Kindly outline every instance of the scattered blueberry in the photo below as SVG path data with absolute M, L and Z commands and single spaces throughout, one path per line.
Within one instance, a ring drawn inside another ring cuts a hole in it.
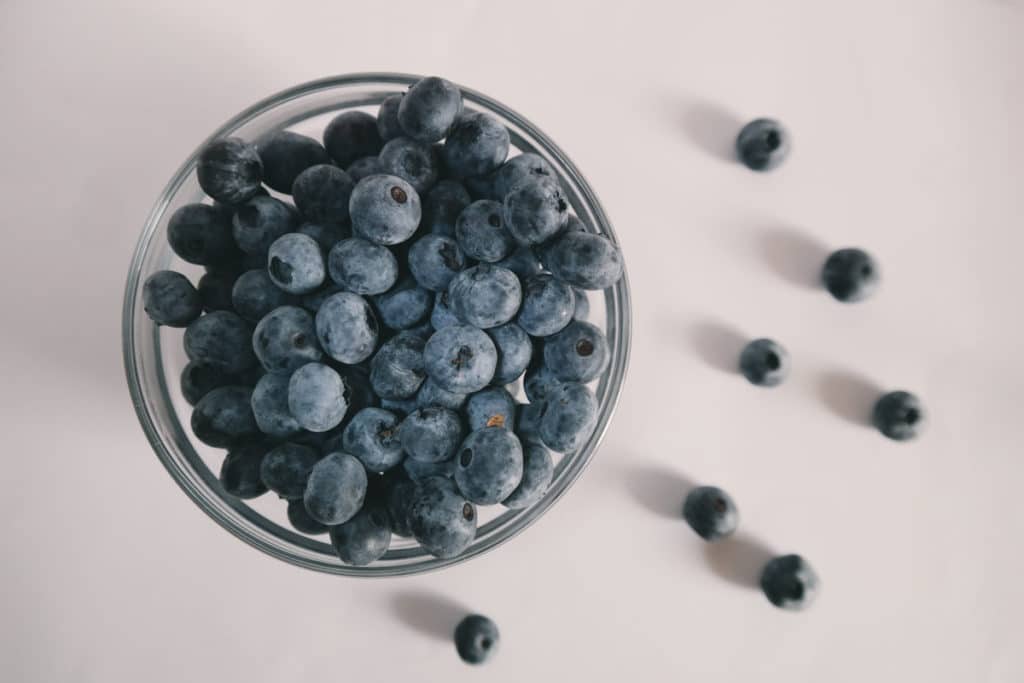
M 346 170 L 354 183 L 357 183 L 364 178 L 374 175 L 379 175 L 384 173 L 383 168 L 378 157 L 374 156 L 368 156 L 356 160 L 350 164 Z M 346 195 L 346 214 L 348 213 L 347 206 L 348 197 Z
M 395 330 L 405 330 L 416 326 L 427 319 L 431 312 L 434 296 L 430 291 L 417 285 L 416 281 L 411 278 L 405 278 L 399 282 L 388 292 L 375 296 L 373 300 L 381 321 L 386 326 Z
M 231 299 L 234 310 L 242 317 L 251 322 L 257 323 L 270 312 L 279 307 L 292 304 L 295 298 L 283 291 L 274 284 L 265 269 L 255 269 L 242 274 L 234 283 L 231 292 Z
M 287 398 L 289 410 L 298 423 L 304 428 L 313 432 L 325 432 L 340 424 L 348 408 L 347 389 L 341 377 L 335 370 L 321 363 L 308 363 L 295 371 L 289 380 Z
M 227 372 L 220 368 L 199 362 L 189 362 L 184 368 L 180 377 L 180 387 L 183 395 L 189 404 L 194 405 L 211 390 L 220 387 L 238 383 L 236 375 Z
M 376 347 L 379 328 L 375 315 L 366 300 L 358 295 L 347 292 L 340 292 L 325 299 L 316 313 L 315 322 L 317 335 L 321 348 L 330 356 L 341 363 L 356 364 L 365 360 L 372 355 Z
M 305 235 L 298 233 L 289 233 L 277 239 L 270 247 L 268 253 L 268 271 L 271 278 L 278 287 L 291 294 L 303 294 L 311 292 L 321 285 L 325 278 L 325 265 L 322 251 L 316 241 Z
M 508 256 L 516 247 L 515 241 L 503 224 L 503 208 L 499 202 L 491 200 L 480 200 L 468 205 L 459 215 L 455 225 L 455 235 L 462 250 L 471 258 L 488 263 L 496 263 Z
M 442 388 L 448 391 L 468 394 L 484 388 L 492 381 L 497 362 L 497 353 L 493 343 L 487 334 L 476 328 L 461 324 L 447 327 L 434 333 L 426 343 L 423 354 L 426 373 Z
M 498 359 L 492 383 L 498 385 L 505 385 L 514 381 L 524 373 L 532 358 L 533 346 L 529 336 L 514 322 L 486 330 L 496 348 Z
M 377 117 L 377 127 L 380 138 L 386 142 L 403 135 L 403 131 L 398 120 L 398 110 L 403 97 L 402 93 L 389 96 L 383 100 L 380 106 Z
M 186 329 L 184 336 L 184 347 L 189 360 L 211 366 L 216 369 L 231 373 L 238 373 L 253 366 L 256 360 L 251 348 L 252 329 L 249 324 L 236 314 L 229 311 L 214 311 L 203 316 L 192 322 Z
M 508 159 L 495 173 L 493 182 L 495 195 L 501 200 L 515 187 L 525 180 L 534 179 L 546 179 L 557 182 L 557 177 L 554 170 L 547 161 L 537 154 L 528 152 Z
M 457 449 L 458 467 L 455 474 L 455 479 L 459 489 L 470 502 L 487 505 L 499 503 L 507 498 L 520 484 L 523 472 L 523 454 L 521 445 L 517 437 L 507 429 L 495 426 L 477 430 L 471 433 Z
M 377 121 L 372 115 L 359 111 L 346 111 L 335 117 L 327 126 L 324 133 L 324 145 L 331 158 L 341 167 L 347 167 L 355 160 L 364 157 L 377 155 L 381 149 L 382 143 L 377 127 Z
M 484 389 L 473 394 L 469 397 L 466 406 L 466 415 L 470 432 L 492 426 L 503 427 L 511 431 L 515 428 L 516 402 L 504 387 L 497 386 Z
M 307 168 L 296 177 L 290 190 L 297 209 L 307 220 L 316 223 L 342 223 L 349 219 L 349 202 L 352 191 L 357 180 L 348 172 L 330 164 L 321 164 Z
M 543 274 L 534 277 L 524 283 L 523 290 L 522 304 L 516 322 L 528 334 L 539 337 L 543 337 L 555 334 L 565 328 L 572 319 L 575 308 L 575 294 L 570 286 L 550 275 Z
M 303 495 L 303 500 L 306 510 L 313 519 L 327 525 L 341 524 L 352 518 L 363 507 L 368 481 L 366 471 L 358 459 L 346 453 L 335 452 L 327 455 L 316 463 L 311 469 Z
M 447 80 L 437 77 L 428 77 L 422 79 L 412 86 L 400 101 L 398 109 L 398 120 L 402 129 L 407 136 L 424 143 L 437 142 L 446 136 L 462 110 L 462 97 L 457 87 Z
M 446 290 L 453 277 L 466 266 L 466 260 L 460 247 L 453 239 L 437 234 L 428 233 L 414 242 L 409 250 L 408 259 L 409 268 L 416 281 L 421 287 L 436 292 Z
M 272 189 L 286 194 L 291 193 L 294 181 L 303 171 L 313 166 L 327 164 L 330 160 L 325 149 L 317 140 L 289 131 L 279 131 L 274 133 L 259 146 L 259 156 L 262 162 L 264 182 Z
M 333 223 L 317 223 L 305 222 L 295 231 L 315 240 L 322 250 L 325 255 L 338 243 L 351 236 L 350 232 L 347 227 Z
M 736 530 L 739 522 L 739 513 L 731 497 L 722 489 L 712 486 L 700 486 L 690 491 L 685 500 L 683 507 L 683 517 L 695 532 L 702 538 L 708 541 L 714 541 L 730 535 Z
M 219 477 L 222 486 L 226 492 L 240 499 L 250 499 L 258 497 L 268 490 L 261 478 L 260 473 L 261 465 L 265 456 L 269 449 L 268 443 L 262 440 L 252 440 L 240 444 L 232 448 L 227 454 L 221 466 Z
M 597 422 L 597 399 L 587 386 L 576 383 L 565 383 L 554 387 L 548 392 L 545 409 L 541 419 L 539 432 L 543 443 L 554 451 L 566 453 L 578 450 L 590 436 Z
M 551 179 L 528 179 L 513 187 L 504 198 L 504 224 L 515 239 L 522 245 L 539 245 L 553 237 L 563 229 L 567 221 L 569 205 L 559 185 Z
M 257 325 L 251 337 L 251 345 L 262 366 L 269 372 L 292 372 L 306 363 L 321 360 L 323 352 L 319 349 L 313 316 L 307 311 L 296 306 L 282 306 L 270 312 Z
M 424 341 L 421 336 L 407 332 L 401 332 L 382 345 L 372 360 L 370 377 L 373 388 L 382 399 L 399 399 L 412 397 L 426 378 L 424 367 Z
M 756 339 L 745 346 L 740 355 L 739 366 L 741 373 L 753 384 L 760 386 L 771 387 L 780 384 L 788 375 L 790 367 L 789 356 L 785 349 L 773 340 L 767 339 Z
M 258 429 L 251 406 L 251 388 L 242 386 L 227 386 L 214 389 L 207 393 L 195 406 L 191 418 L 191 428 L 196 437 L 205 444 L 215 447 L 225 447 L 257 433 Z
M 455 122 L 448 134 L 443 147 L 443 156 L 446 167 L 451 174 L 459 178 L 483 176 L 498 168 L 506 159 L 510 143 L 509 133 L 503 124 L 493 115 L 483 112 L 464 112 Z
M 393 413 L 382 408 L 368 407 L 359 411 L 344 429 L 342 443 L 344 450 L 358 458 L 369 472 L 383 472 L 399 464 L 404 456 L 399 436 L 399 418 Z
M 473 201 L 464 186 L 459 181 L 447 179 L 439 182 L 427 192 L 423 200 L 422 211 L 422 226 L 429 232 L 450 237 L 456 237 L 456 223 L 460 214 Z
M 157 324 L 175 327 L 185 327 L 201 315 L 203 308 L 199 293 L 184 275 L 173 271 L 163 270 L 154 273 L 148 277 L 143 286 L 143 307 L 148 316 Z
M 340 242 L 331 249 L 328 258 L 328 266 L 331 278 L 339 285 L 356 294 L 365 295 L 381 294 L 389 290 L 398 279 L 398 263 L 391 251 L 384 247 L 360 238 L 350 238 Z
M 240 274 L 232 270 L 215 269 L 205 273 L 199 280 L 197 290 L 203 309 L 208 312 L 219 311 L 229 311 L 233 310 L 232 294 L 234 285 Z
M 475 507 L 463 497 L 451 480 L 443 477 L 430 477 L 413 483 L 411 494 L 405 506 L 405 519 L 412 534 L 428 552 L 440 558 L 452 558 L 460 554 L 472 543 L 476 533 L 477 517 Z
M 538 501 L 547 491 L 553 477 L 554 467 L 550 453 L 542 444 L 534 441 L 522 441 L 523 457 L 523 474 L 519 485 L 501 504 L 511 509 L 523 509 L 529 507 Z
M 335 551 L 344 563 L 358 566 L 365 566 L 381 558 L 388 550 L 391 538 L 386 512 L 376 504 L 363 509 L 345 523 L 330 528 L 330 539 Z
M 197 176 L 199 184 L 205 193 L 216 200 L 233 205 L 243 202 L 257 194 L 261 187 L 263 169 L 259 155 L 255 147 L 238 138 L 230 137 L 217 140 L 209 144 L 201 151 L 197 164 Z
M 818 576 L 806 561 L 799 555 L 792 554 L 773 558 L 767 563 L 762 572 L 760 579 L 761 588 L 770 602 L 777 607 L 788 610 L 797 611 L 805 608 L 813 601 L 818 591 L 819 583 Z
M 481 264 L 462 271 L 452 279 L 448 289 L 449 306 L 459 319 L 468 324 L 484 329 L 495 327 L 509 322 L 519 310 L 522 298 L 522 291 L 519 279 L 509 270 L 489 264 Z
M 780 165 L 788 155 L 790 147 L 790 140 L 788 132 L 775 120 L 761 118 L 746 124 L 741 130 L 737 138 L 736 145 L 737 154 L 741 162 L 753 171 L 765 171 L 773 169 Z
M 545 365 L 551 369 L 551 374 L 560 381 L 586 383 L 598 378 L 608 366 L 610 358 L 608 342 L 603 332 L 597 327 L 587 322 L 574 320 L 561 331 L 545 340 L 544 349 Z
M 400 137 L 390 141 L 384 145 L 378 158 L 382 173 L 398 177 L 407 181 L 418 193 L 423 194 L 437 182 L 440 171 L 440 161 L 433 146 L 404 137 Z
M 915 395 L 905 391 L 893 391 L 882 396 L 876 403 L 873 409 L 872 420 L 875 427 L 885 436 L 896 441 L 905 441 L 915 438 L 924 426 L 925 414 L 923 407 L 919 399 Z
M 592 233 L 568 232 L 560 236 L 545 250 L 546 264 L 555 276 L 574 286 L 587 290 L 598 290 L 613 286 L 623 275 L 623 261 L 621 251 L 606 237 Z
M 873 258 L 863 250 L 852 248 L 845 248 L 832 253 L 825 262 L 822 273 L 822 280 L 827 290 L 838 300 L 845 303 L 861 301 L 871 296 L 877 288 L 879 281 L 879 269 Z
M 406 453 L 412 458 L 426 462 L 439 462 L 451 458 L 465 434 L 458 414 L 444 407 L 432 406 L 418 409 L 408 415 L 402 422 L 399 428 L 399 438 Z
M 304 503 L 301 499 L 289 500 L 287 506 L 287 514 L 289 521 L 296 530 L 307 534 L 316 535 L 328 532 L 328 526 L 312 518 L 306 510 Z
M 187 204 L 176 210 L 168 221 L 167 237 L 172 250 L 181 258 L 190 263 L 201 265 L 217 264 L 234 255 L 237 248 L 233 238 L 230 218 L 213 206 L 202 204 Z
M 543 272 L 542 265 L 531 247 L 521 247 L 513 252 L 508 256 L 497 263 L 496 265 L 507 269 L 511 271 L 523 281 Z
M 457 626 L 454 637 L 457 651 L 461 659 L 470 664 L 480 664 L 486 661 L 495 651 L 499 642 L 499 633 L 496 625 L 489 618 L 479 615 L 466 616 Z
M 363 179 L 355 186 L 350 199 L 350 215 L 354 233 L 379 245 L 394 245 L 406 241 L 415 233 L 421 219 L 421 208 L 419 196 L 411 184 L 398 177 L 390 175 L 375 175 Z

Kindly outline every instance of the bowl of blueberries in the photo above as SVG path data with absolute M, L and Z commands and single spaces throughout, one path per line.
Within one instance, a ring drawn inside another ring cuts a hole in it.
M 158 199 L 145 224 L 130 266 L 123 309 L 124 354 L 128 385 L 141 425 L 161 462 L 189 497 L 226 530 L 263 552 L 301 567 L 350 576 L 407 575 L 450 566 L 492 549 L 535 522 L 578 478 L 600 444 L 618 401 L 629 358 L 631 309 L 624 261 L 615 233 L 589 184 L 557 145 L 521 115 L 480 93 L 439 78 L 387 73 L 333 77 L 297 86 L 251 106 L 214 132 L 181 166 Z

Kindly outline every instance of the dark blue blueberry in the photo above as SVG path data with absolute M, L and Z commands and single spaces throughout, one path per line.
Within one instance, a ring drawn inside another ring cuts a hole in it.
M 346 169 L 354 184 L 367 177 L 384 173 L 383 168 L 378 157 L 374 156 L 368 156 L 356 160 L 350 164 Z M 348 199 L 348 195 L 346 195 L 346 216 L 348 213 L 347 203 Z
M 565 382 L 577 382 L 586 383 L 597 379 L 608 366 L 610 358 L 608 342 L 603 332 L 592 324 L 582 321 L 572 321 L 565 329 L 545 340 L 544 349 L 545 364 L 556 379 Z
M 492 426 L 503 427 L 511 431 L 515 430 L 516 402 L 505 388 L 500 386 L 487 388 L 473 394 L 469 397 L 466 406 L 466 415 L 470 432 Z
M 515 432 L 524 445 L 533 443 L 542 444 L 539 431 L 541 419 L 545 411 L 545 405 L 543 401 L 517 405 Z
M 261 479 L 268 488 L 283 498 L 290 500 L 303 498 L 310 472 L 320 458 L 318 452 L 311 447 L 289 442 L 280 445 L 269 451 L 263 459 L 261 466 Z
M 322 250 L 315 240 L 305 235 L 297 233 L 289 233 L 276 240 L 270 247 L 268 254 L 268 271 L 275 284 L 286 292 L 293 294 L 304 294 L 314 291 L 324 282 L 326 271 Z
M 338 243 L 347 238 L 351 238 L 351 233 L 347 226 L 333 223 L 315 223 L 305 222 L 296 231 L 296 232 L 313 238 L 321 248 L 325 255 Z
M 435 150 L 431 145 L 418 142 L 409 138 L 401 137 L 392 140 L 384 145 L 378 158 L 382 173 L 398 177 L 407 181 L 418 193 L 423 194 L 437 182 L 440 170 L 440 161 Z
M 424 341 L 421 336 L 407 332 L 401 332 L 382 345 L 372 360 L 370 377 L 373 388 L 382 399 L 399 399 L 413 397 L 426 377 L 424 366 Z
M 261 440 L 252 440 L 237 445 L 228 452 L 221 466 L 219 477 L 222 486 L 227 493 L 241 499 L 250 499 L 258 497 L 268 490 L 261 478 L 260 473 L 263 460 L 269 449 L 268 442 Z
M 232 290 L 240 274 L 233 270 L 216 269 L 205 273 L 199 280 L 197 290 L 203 309 L 208 312 L 219 311 L 233 311 Z
M 522 479 L 517 487 L 501 504 L 511 509 L 524 509 L 531 506 L 542 498 L 547 491 L 553 477 L 554 468 L 551 456 L 547 448 L 537 441 L 522 441 L 523 457 L 524 462 Z
M 265 316 L 276 308 L 294 303 L 294 297 L 276 286 L 270 278 L 265 269 L 255 269 L 242 274 L 234 283 L 231 292 L 231 299 L 234 310 L 242 317 L 256 324 Z
M 330 164 L 320 164 L 308 168 L 297 176 L 291 188 L 293 199 L 298 210 L 306 220 L 316 223 L 343 223 L 349 219 L 349 200 L 356 181 L 348 172 Z
M 287 399 L 289 411 L 298 423 L 304 428 L 313 432 L 325 432 L 340 424 L 348 408 L 347 389 L 340 375 L 333 369 L 321 363 L 308 363 L 295 371 L 289 380 Z
M 398 279 L 398 263 L 389 249 L 360 238 L 350 238 L 340 242 L 332 248 L 328 256 L 328 266 L 331 278 L 339 285 L 356 294 L 365 295 L 381 294 L 389 290 Z
M 328 526 L 317 521 L 309 515 L 302 500 L 296 499 L 288 501 L 287 510 L 287 514 L 290 524 L 297 530 L 303 533 L 314 535 L 325 533 L 328 531 Z
M 282 193 L 290 194 L 295 180 L 305 170 L 313 166 L 326 164 L 330 162 L 327 152 L 317 140 L 289 131 L 280 131 L 273 134 L 259 145 L 259 154 L 263 167 L 263 177 L 266 184 L 272 189 Z
M 455 233 L 460 246 L 469 257 L 487 263 L 497 263 L 507 256 L 516 248 L 515 241 L 503 224 L 503 208 L 499 202 L 491 200 L 479 200 L 466 207 L 459 216 L 455 228 Z
M 335 117 L 327 126 L 324 133 L 324 145 L 331 158 L 341 167 L 348 167 L 354 160 L 364 157 L 377 155 L 381 149 L 382 143 L 377 127 L 377 121 L 372 115 L 359 111 L 346 111 Z
M 226 259 L 235 255 L 237 249 L 232 236 L 231 218 L 213 206 L 202 204 L 187 204 L 176 210 L 169 220 L 167 230 L 168 241 L 173 251 L 181 258 L 190 263 L 201 265 L 210 265 L 222 263 Z
M 325 299 L 315 315 L 315 325 L 320 346 L 329 356 L 344 364 L 357 364 L 370 357 L 375 349 L 377 343 L 379 327 L 373 312 L 367 301 L 358 295 L 347 292 L 340 292 Z
M 504 325 L 486 330 L 496 348 L 498 360 L 492 383 L 496 385 L 506 385 L 516 380 L 526 369 L 532 357 L 533 347 L 528 335 L 516 323 L 509 323 Z
M 457 651 L 461 659 L 470 664 L 480 664 L 486 661 L 495 651 L 499 642 L 499 632 L 493 621 L 481 615 L 472 615 L 466 617 L 457 625 L 454 637 Z
M 345 451 L 352 454 L 360 460 L 369 472 L 383 472 L 399 464 L 404 456 L 399 436 L 399 418 L 393 413 L 382 408 L 368 407 L 359 411 L 344 429 L 341 443 Z
M 424 197 L 422 208 L 422 226 L 429 232 L 455 238 L 456 223 L 460 213 L 473 201 L 464 186 L 458 181 L 449 179 L 438 182 Z
M 225 447 L 258 433 L 258 428 L 251 406 L 252 388 L 241 386 L 226 386 L 211 390 L 196 404 L 191 417 L 191 428 L 196 437 L 205 444 L 215 447 Z
M 562 383 L 543 361 L 544 353 L 543 349 L 535 349 L 533 358 L 524 378 L 524 391 L 528 399 L 532 402 L 539 402 L 545 400 L 550 392 Z
M 817 575 L 807 562 L 799 555 L 792 554 L 773 558 L 767 563 L 761 572 L 760 585 L 765 595 L 772 604 L 782 609 L 793 611 L 799 611 L 810 605 L 816 596 L 819 588 L 819 580 Z
M 389 291 L 374 297 L 373 301 L 382 323 L 393 330 L 402 330 L 412 328 L 427 320 L 432 310 L 434 296 L 430 291 L 418 286 L 415 280 L 411 278 L 405 278 L 400 281 Z
M 421 207 L 418 193 L 407 181 L 392 175 L 374 175 L 363 179 L 356 186 L 350 198 L 350 215 L 354 233 L 376 244 L 385 245 L 394 245 L 407 241 L 415 232 L 421 219 Z
M 496 196 L 494 189 L 494 173 L 489 173 L 482 176 L 462 177 L 461 181 L 469 192 L 473 200 L 479 200 L 485 199 L 501 201 L 501 197 Z
M 504 428 L 495 426 L 477 430 L 471 433 L 458 448 L 455 479 L 459 489 L 470 502 L 487 505 L 499 503 L 507 498 L 520 484 L 523 472 L 523 454 L 520 442 L 514 433 Z
M 428 77 L 422 79 L 413 85 L 400 101 L 398 109 L 398 120 L 402 129 L 407 136 L 424 143 L 437 142 L 446 136 L 462 109 L 462 96 L 457 87 L 447 80 L 437 77 Z
M 780 123 L 771 119 L 761 118 L 746 124 L 741 130 L 736 141 L 736 149 L 738 157 L 742 163 L 752 170 L 759 171 L 765 171 L 773 169 L 780 165 L 788 155 L 790 148 L 790 136 Z
M 623 275 L 623 260 L 621 252 L 616 245 L 603 236 L 591 233 L 567 232 L 560 236 L 545 250 L 546 264 L 555 276 L 572 285 L 587 290 L 598 290 L 613 286 Z
M 216 388 L 233 384 L 239 384 L 237 376 L 220 368 L 199 362 L 189 362 L 182 371 L 180 378 L 180 386 L 183 396 L 190 405 L 194 405 L 210 391 Z
M 437 234 L 428 233 L 414 242 L 409 250 L 408 263 L 411 273 L 420 286 L 434 292 L 444 291 L 454 276 L 466 266 L 466 260 L 459 246 L 453 239 Z
M 519 279 L 509 270 L 489 264 L 480 264 L 471 268 L 461 271 L 451 282 L 448 289 L 449 306 L 459 319 L 468 324 L 483 329 L 493 328 L 506 323 L 513 319 L 520 307 L 522 299 L 522 289 Z
M 389 96 L 382 101 L 377 116 L 377 127 L 380 138 L 385 142 L 393 139 L 402 136 L 403 132 L 398 119 L 398 110 L 403 97 L 402 93 Z
M 494 344 L 487 334 L 476 328 L 461 324 L 447 327 L 434 333 L 427 342 L 423 354 L 426 372 L 440 387 L 448 391 L 466 394 L 481 390 L 492 381 L 497 362 L 497 354 Z
M 426 462 L 412 458 L 406 458 L 402 463 L 402 468 L 409 478 L 414 481 L 419 481 L 431 477 L 442 477 L 451 479 L 454 475 L 457 464 L 455 459 L 453 458 L 439 462 Z
M 540 424 L 540 435 L 544 444 L 554 451 L 566 453 L 578 450 L 590 436 L 596 424 L 598 405 L 596 398 L 589 388 L 582 384 L 574 383 L 565 383 L 552 388 L 546 397 Z
M 731 497 L 722 489 L 712 486 L 699 486 L 690 491 L 685 500 L 683 507 L 683 517 L 694 531 L 702 538 L 708 541 L 714 541 L 730 535 L 736 530 L 739 522 L 739 513 Z
M 517 241 L 522 245 L 540 245 L 557 234 L 565 227 L 569 212 L 569 204 L 558 184 L 551 179 L 541 178 L 525 180 L 511 189 L 503 200 L 505 226 Z
M 780 384 L 787 376 L 790 369 L 789 356 L 785 349 L 773 340 L 767 339 L 756 339 L 745 346 L 741 353 L 739 361 L 739 368 L 742 374 L 754 385 L 770 387 Z
M 575 297 L 574 302 L 575 304 L 573 318 L 578 321 L 587 321 L 590 311 L 590 304 L 588 295 L 586 291 L 577 287 L 573 287 Z
M 524 283 L 522 304 L 516 321 L 519 326 L 530 335 L 541 337 L 555 334 L 569 324 L 575 311 L 575 296 L 572 287 L 550 275 L 542 274 L 532 278 Z
M 493 183 L 495 196 L 500 201 L 515 187 L 525 180 L 534 179 L 546 179 L 557 182 L 557 176 L 554 170 L 547 161 L 537 154 L 528 152 L 508 159 L 497 171 L 494 175 Z
M 405 506 L 405 519 L 412 534 L 426 551 L 439 558 L 453 558 L 462 553 L 472 542 L 476 534 L 477 516 L 475 507 L 465 499 L 450 479 L 443 477 L 429 477 L 414 483 Z
M 854 248 L 845 248 L 832 253 L 825 262 L 822 273 L 823 284 L 833 297 L 842 302 L 858 302 L 871 296 L 879 284 L 880 274 L 879 268 L 873 258 L 862 250 Z
M 509 133 L 503 124 L 493 115 L 483 112 L 464 112 L 455 122 L 448 134 L 443 147 L 443 156 L 446 167 L 453 176 L 462 178 L 483 176 L 498 168 L 506 159 L 510 144 Z
M 534 276 L 543 272 L 543 269 L 540 261 L 537 257 L 532 248 L 526 247 L 521 247 L 513 252 L 508 256 L 497 263 L 496 265 L 507 269 L 513 272 L 521 281 L 525 281 Z
M 466 393 L 455 392 L 451 392 L 443 388 L 433 380 L 428 378 L 421 387 L 416 397 L 416 404 L 419 408 L 431 406 L 438 406 L 457 411 L 461 409 L 467 398 Z
M 353 416 L 364 408 L 378 406 L 379 399 L 373 390 L 370 379 L 369 363 L 365 362 L 358 365 L 350 365 L 336 364 L 335 368 L 343 378 L 348 389 L 347 397 L 349 408 L 346 414 L 347 419 Z
M 414 411 L 419 407 L 415 397 L 399 399 L 389 399 L 385 398 L 380 400 L 381 407 L 393 412 L 398 416 L 402 418 Z
M 291 415 L 288 405 L 288 391 L 290 375 L 282 373 L 267 373 L 259 380 L 252 392 L 251 399 L 252 411 L 260 431 L 269 436 L 280 438 L 289 438 L 302 432 L 302 425 Z
M 447 290 L 436 294 L 433 307 L 430 318 L 430 323 L 435 330 L 439 330 L 452 325 L 460 324 L 461 322 L 450 309 L 448 305 L 448 297 Z
M 354 517 L 342 524 L 330 528 L 330 539 L 333 547 L 339 558 L 348 565 L 365 566 L 382 557 L 387 551 L 390 545 L 391 537 L 386 511 L 379 505 L 371 505 L 357 513 Z
M 396 469 L 387 473 L 384 478 L 383 492 L 382 497 L 390 528 L 393 534 L 404 537 L 409 537 L 413 535 L 409 525 L 408 512 L 414 492 L 414 485 L 402 469 Z
M 924 426 L 925 420 L 925 413 L 922 405 L 917 396 L 905 391 L 893 391 L 882 396 L 873 407 L 872 420 L 873 424 L 882 434 L 891 439 L 899 441 L 905 441 L 915 438 Z
M 303 496 L 303 500 L 307 511 L 313 519 L 327 525 L 341 524 L 351 519 L 362 508 L 366 493 L 368 482 L 366 471 L 358 459 L 346 453 L 336 452 L 327 455 L 312 467 Z
M 263 171 L 260 157 L 255 147 L 236 137 L 230 137 L 217 140 L 206 146 L 200 153 L 197 163 L 197 176 L 199 184 L 205 193 L 216 200 L 233 205 L 243 202 L 257 194 L 261 187 Z
M 399 438 L 406 453 L 412 458 L 426 462 L 438 462 L 452 458 L 464 435 L 463 427 L 459 416 L 454 411 L 438 406 L 429 406 L 412 411 L 402 422 L 399 428 Z
M 253 366 L 256 360 L 251 347 L 252 327 L 235 313 L 228 311 L 216 311 L 198 318 L 187 327 L 184 336 L 184 347 L 189 360 L 205 364 L 230 373 L 238 373 Z
M 307 310 L 294 306 L 282 306 L 270 312 L 257 325 L 251 337 L 251 346 L 263 367 L 269 372 L 291 372 L 309 362 L 322 360 L 322 352 L 318 345 L 313 316 Z
M 185 275 L 169 270 L 162 270 L 154 273 L 147 278 L 143 287 L 143 307 L 148 316 L 157 324 L 173 327 L 185 327 L 201 315 L 203 308 L 199 293 Z

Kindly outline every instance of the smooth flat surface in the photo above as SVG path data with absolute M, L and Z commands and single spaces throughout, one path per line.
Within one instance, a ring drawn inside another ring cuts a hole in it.
M 4 491 L 0 501 L 0 679 L 23 682 L 409 680 L 570 681 L 1024 681 L 1024 551 L 1021 276 L 1024 89 L 1024 4 L 1010 0 L 829 3 L 789 0 L 771 2 L 591 3 L 319 3 L 300 8 L 237 2 L 7 2 L 0 5 L 2 235 L 0 368 Z M 442 74 L 511 104 L 559 142 L 591 181 L 624 242 L 636 311 L 633 361 L 621 405 L 602 450 L 577 486 L 541 521 L 497 552 L 444 573 L 406 580 L 356 581 L 305 572 L 260 555 L 215 526 L 176 488 L 149 450 L 127 398 L 120 358 L 119 317 L 124 275 L 138 231 L 152 201 L 181 160 L 208 132 L 251 102 L 293 84 L 335 72 L 389 70 Z M 820 600 L 804 614 L 780 613 L 747 585 L 765 548 L 805 554 L 824 580 Z M 827 249 L 851 245 L 870 249 L 885 270 L 876 299 L 843 307 L 809 284 Z M 743 540 L 705 547 L 675 516 L 689 481 L 717 483 L 730 491 L 741 508 Z M 726 159 L 741 120 L 776 115 L 794 132 L 794 156 L 778 173 L 756 176 Z M 857 422 L 879 387 L 919 392 L 931 415 L 930 429 L 916 444 L 893 444 Z M 796 364 L 790 382 L 775 390 L 754 389 L 729 371 L 740 339 L 771 335 L 787 346 Z M 493 616 L 503 632 L 502 652 L 483 670 L 459 663 L 447 635 L 464 608 Z

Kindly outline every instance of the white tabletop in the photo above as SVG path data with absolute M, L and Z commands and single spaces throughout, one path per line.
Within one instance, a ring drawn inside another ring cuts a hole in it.
M 0 511 L 0 680 L 86 683 L 212 681 L 666 681 L 1024 681 L 1024 495 L 1024 386 L 1022 294 L 1024 114 L 1024 4 L 1015 0 L 693 2 L 364 2 L 268 3 L 185 0 L 58 2 L 8 0 L 0 5 L 2 310 L 0 414 L 3 418 Z M 148 447 L 127 397 L 120 352 L 120 303 L 130 253 L 151 202 L 182 159 L 210 131 L 253 101 L 293 84 L 334 73 L 372 70 L 436 73 L 490 94 L 522 112 L 562 145 L 594 186 L 623 241 L 635 304 L 633 358 L 620 407 L 601 450 L 581 480 L 546 517 L 500 550 L 449 571 L 410 579 L 363 581 L 311 573 L 263 556 L 217 527 L 174 485 Z M 803 614 L 779 612 L 748 584 L 765 550 L 803 553 L 823 578 L 819 601 Z M 827 249 L 854 245 L 872 251 L 884 270 L 878 295 L 862 305 L 841 306 L 811 283 Z M 688 481 L 720 484 L 742 509 L 742 539 L 705 547 L 676 516 Z M 779 117 L 794 133 L 794 154 L 779 172 L 755 175 L 726 158 L 739 123 L 762 114 Z M 920 394 L 932 418 L 927 432 L 913 444 L 890 443 L 855 418 L 882 388 L 905 388 Z M 791 350 L 794 374 L 780 389 L 758 390 L 730 371 L 739 339 L 773 336 Z M 490 614 L 502 631 L 501 652 L 484 670 L 470 669 L 457 659 L 447 633 L 464 609 Z

